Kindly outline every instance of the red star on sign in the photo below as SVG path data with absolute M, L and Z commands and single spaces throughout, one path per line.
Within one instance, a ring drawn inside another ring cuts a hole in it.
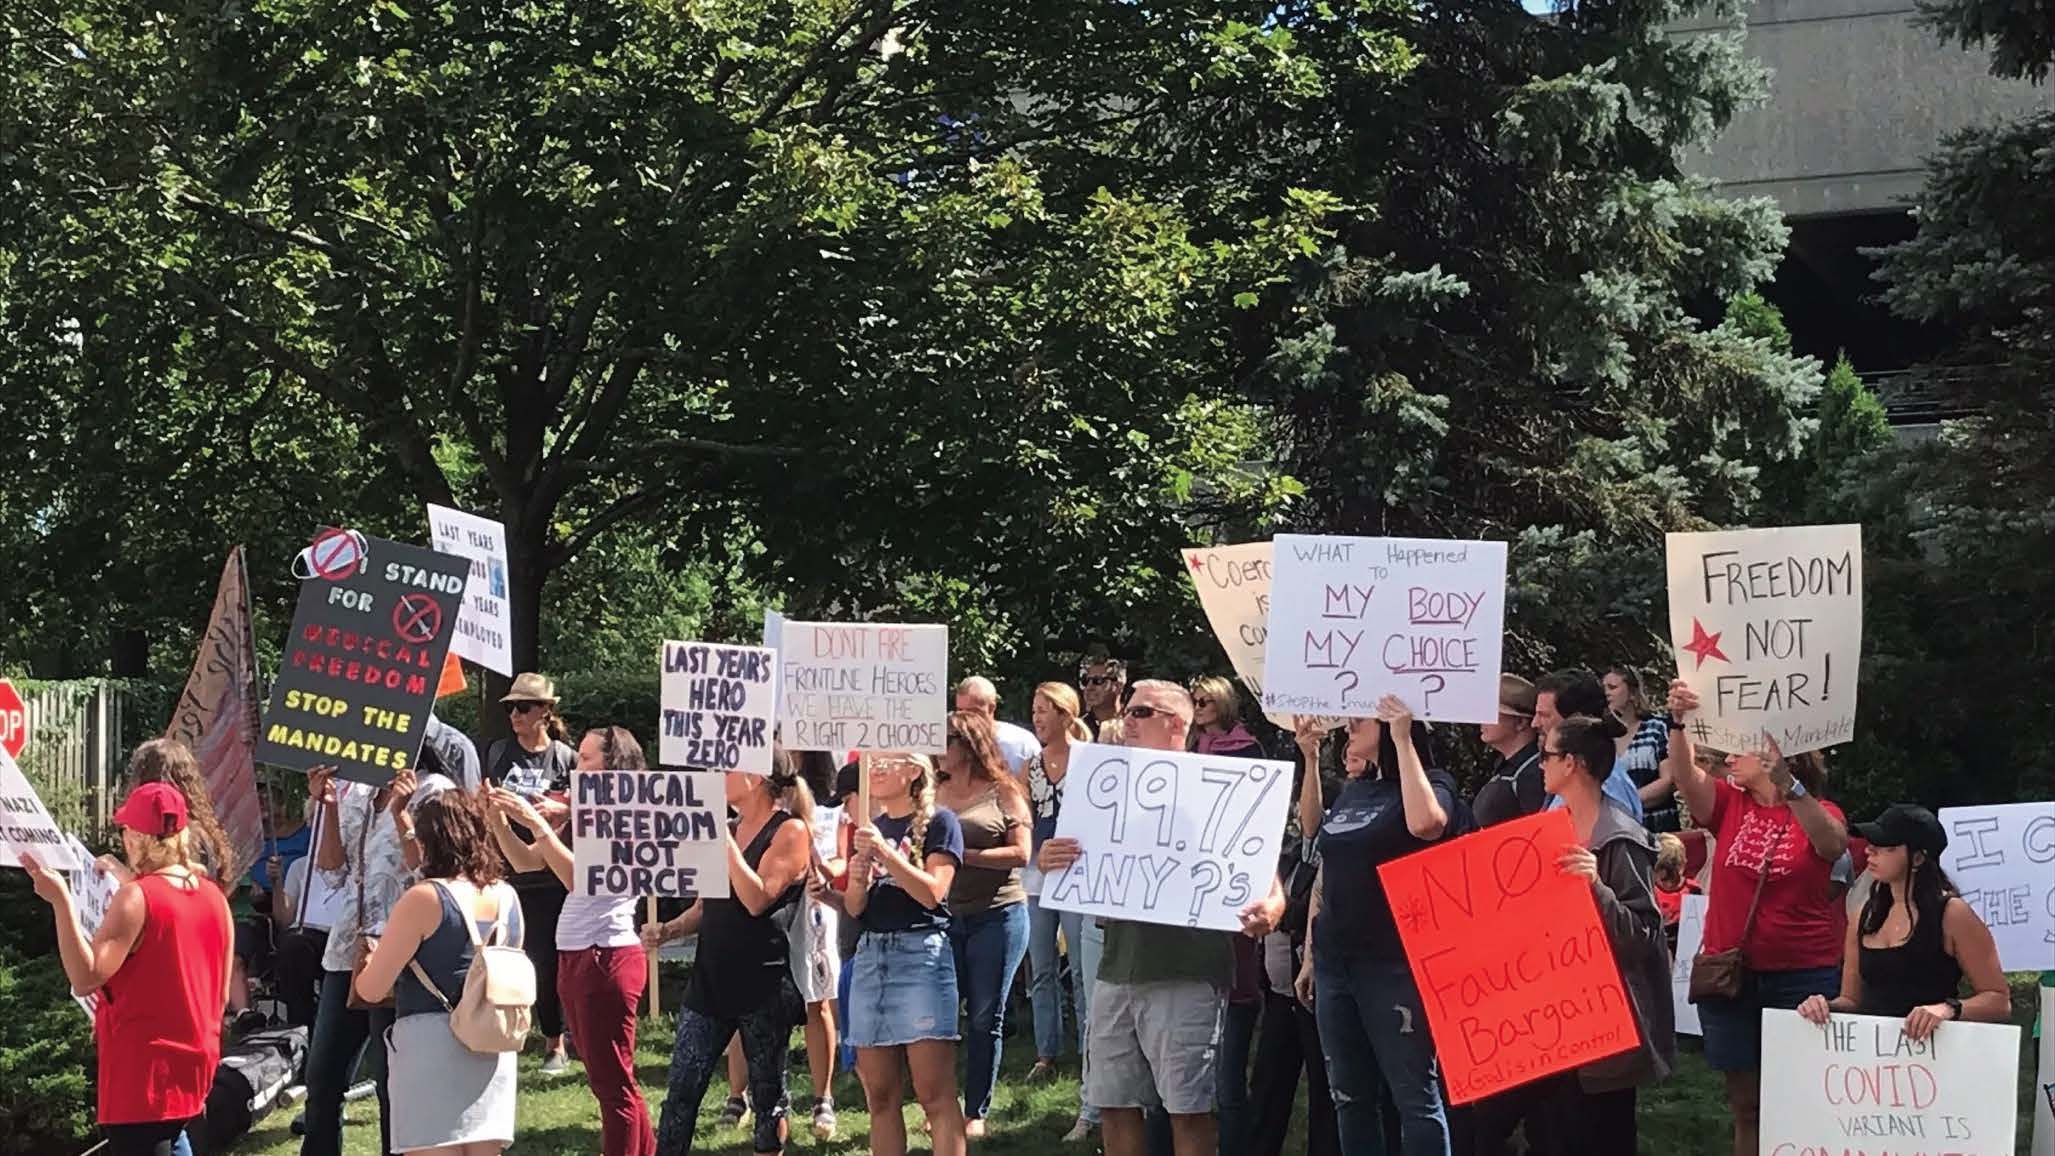
M 1707 633 L 1699 620 L 1693 617 L 1693 638 L 1681 648 L 1697 656 L 1697 664 L 1693 669 L 1700 669 L 1708 658 L 1716 658 L 1723 662 L 1730 661 L 1719 648 L 1721 633 Z
M 1191 569 L 1195 572 L 1199 571 L 1203 569 L 1203 562 L 1200 555 L 1194 554 L 1189 559 Z

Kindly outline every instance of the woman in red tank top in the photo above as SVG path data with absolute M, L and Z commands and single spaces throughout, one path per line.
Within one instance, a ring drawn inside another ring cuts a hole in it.
M 198 867 L 188 830 L 189 815 L 185 798 L 167 783 L 148 783 L 135 789 L 113 816 L 121 829 L 126 866 L 105 866 L 124 877 L 99 928 L 89 939 L 78 922 L 64 877 L 25 858 L 36 892 L 54 908 L 59 953 L 75 994 L 101 993 L 94 1026 L 98 1061 L 98 1117 L 112 1156 L 167 1156 L 176 1151 L 186 1124 L 201 1114 L 220 1058 L 222 1022 L 231 967 L 232 923 L 226 899 Z

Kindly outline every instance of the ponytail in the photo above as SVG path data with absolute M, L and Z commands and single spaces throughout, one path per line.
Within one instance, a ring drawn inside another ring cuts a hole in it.
M 912 785 L 911 792 L 914 808 L 909 834 L 911 851 L 914 863 L 924 868 L 925 856 L 923 852 L 925 837 L 935 812 L 934 797 L 934 778 L 930 761 L 924 756 L 916 756 L 922 767 L 922 772 Z

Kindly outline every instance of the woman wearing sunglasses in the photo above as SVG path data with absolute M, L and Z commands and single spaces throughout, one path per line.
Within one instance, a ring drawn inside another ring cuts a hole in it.
M 491 743 L 485 763 L 489 782 L 526 800 L 542 819 L 561 833 L 568 823 L 570 774 L 577 763 L 577 752 L 564 741 L 567 731 L 556 710 L 558 699 L 552 680 L 533 672 L 517 675 L 502 702 L 507 709 L 512 735 Z M 567 893 L 562 883 L 546 869 L 517 871 L 508 878 L 519 897 L 525 929 L 524 947 L 537 972 L 536 1026 L 545 1037 L 546 1052 L 540 1073 L 551 1076 L 566 1071 L 565 1023 L 557 986 L 556 931 Z

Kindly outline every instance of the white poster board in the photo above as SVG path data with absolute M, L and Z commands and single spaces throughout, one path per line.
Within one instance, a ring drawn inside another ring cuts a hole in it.
M 728 893 L 725 775 L 719 773 L 607 770 L 572 773 L 572 845 L 574 852 L 573 892 L 580 895 L 685 898 L 727 897 Z
M 1697 744 L 1732 754 L 1763 750 L 1765 735 L 1773 737 L 1786 756 L 1822 749 L 1853 738 L 1862 630 L 1862 544 L 1859 524 L 1667 534 L 1666 544 L 1671 636 L 1681 677 L 1699 696 L 1702 708 L 1686 723 Z
M 508 560 L 505 531 L 502 523 L 432 503 L 427 506 L 431 527 L 431 544 L 437 552 L 468 558 L 470 569 L 450 648 L 461 658 L 510 677 L 515 673 L 511 645 L 512 617 L 508 589 Z
M 1188 548 L 1182 552 L 1185 567 L 1210 626 L 1234 670 L 1260 702 L 1263 691 L 1265 648 L 1270 610 L 1273 544 L 1267 541 L 1232 545 Z M 1272 723 L 1288 731 L 1293 728 L 1293 717 L 1289 712 L 1270 714 Z
M 661 656 L 661 706 L 659 732 L 659 762 L 669 767 L 688 767 L 766 775 L 771 772 L 778 667 L 776 651 L 767 648 L 696 642 L 664 641 Z
M 1263 706 L 1270 713 L 1370 717 L 1382 695 L 1395 694 L 1422 720 L 1485 723 L 1497 721 L 1505 594 L 1507 546 L 1504 542 L 1283 535 L 1274 538 L 1273 587 L 1265 652 Z
M 792 751 L 895 751 L 939 755 L 946 745 L 948 639 L 946 626 L 780 621 L 778 719 L 783 745 Z
M 2008 971 L 2055 971 L 2055 801 L 1946 808 L 1937 815 L 1950 841 L 1940 860 L 1963 897 L 1990 929 L 1996 942 L 2001 966 Z
M 90 851 L 74 837 L 67 836 L 70 851 L 80 866 L 66 872 L 67 883 L 73 898 L 77 921 L 90 943 L 104 919 L 119 884 L 113 877 L 102 872 Z M 74 993 L 73 998 L 89 1018 L 95 1014 L 98 994 L 81 996 Z
M 0 867 L 21 867 L 19 853 L 25 850 L 31 852 L 42 866 L 56 870 L 72 870 L 80 867 L 71 848 L 72 839 L 60 829 L 19 767 L 4 750 L 0 750 Z
M 1067 870 L 1044 876 L 1041 904 L 1046 908 L 1135 921 L 1239 931 L 1239 910 L 1267 895 L 1275 876 L 1294 773 L 1289 762 L 1230 758 L 1095 744 L 1075 744 L 1071 749 L 1065 803 L 1055 835 L 1079 841 L 1082 854 Z
M 2017 1125 L 2017 1095 L 2020 1053 L 2018 1026 L 1948 1022 L 1924 1042 L 1903 1036 L 1902 1019 L 1835 1014 L 1826 1026 L 1813 1026 L 1792 1011 L 1763 1011 L 1760 1152 L 1777 1156 L 1842 1152 L 1949 1153 L 1958 1156 L 2013 1156 Z
M 1708 900 L 1707 896 L 1686 894 L 1682 900 L 1677 947 L 1673 955 L 1671 975 L 1675 1031 L 1679 1035 L 1703 1036 L 1696 1005 L 1689 1002 L 1688 993 L 1692 962 L 1702 947 L 1704 926 Z

